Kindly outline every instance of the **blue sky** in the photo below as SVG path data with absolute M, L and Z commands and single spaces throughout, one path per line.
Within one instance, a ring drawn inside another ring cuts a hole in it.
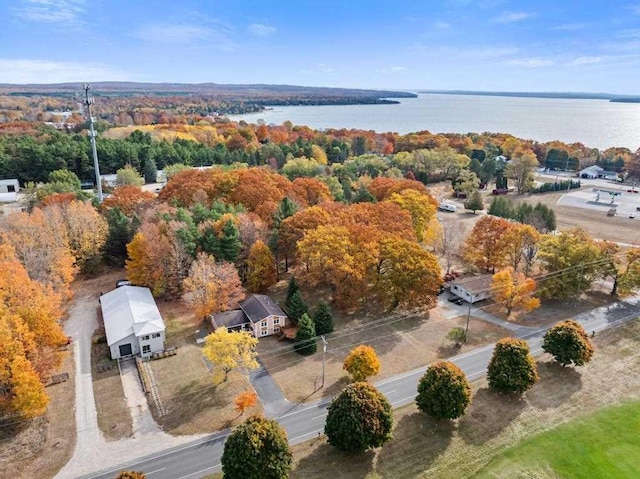
M 272 83 L 323 86 L 404 89 L 447 89 L 529 91 L 574 91 L 640 94 L 640 0 L 621 1 L 563 0 L 516 1 L 496 0 L 391 1 L 331 0 L 320 1 L 256 0 L 179 0 L 0 0 L 0 82 L 8 83 L 116 80 L 161 82 Z

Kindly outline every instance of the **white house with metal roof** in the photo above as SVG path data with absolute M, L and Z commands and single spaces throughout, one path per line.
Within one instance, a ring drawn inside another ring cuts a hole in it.
M 107 341 L 113 359 L 139 354 L 143 357 L 148 357 L 153 353 L 164 350 L 165 330 L 165 325 L 149 288 L 133 286 L 123 286 L 101 296 L 100 300 Z

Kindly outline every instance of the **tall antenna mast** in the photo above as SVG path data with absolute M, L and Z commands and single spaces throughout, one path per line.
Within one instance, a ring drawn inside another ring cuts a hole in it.
M 87 108 L 87 113 L 90 126 L 90 132 L 89 132 L 93 156 L 98 198 L 99 202 L 103 202 L 103 196 L 99 166 L 96 145 L 96 135 L 94 127 L 94 121 L 91 112 L 91 106 L 94 102 L 94 98 L 90 96 L 90 84 L 84 84 L 85 96 L 85 100 L 84 102 Z

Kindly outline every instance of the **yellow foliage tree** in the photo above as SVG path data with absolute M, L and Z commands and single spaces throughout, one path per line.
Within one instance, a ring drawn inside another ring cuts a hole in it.
M 224 381 L 228 380 L 228 373 L 234 369 L 239 368 L 254 369 L 258 367 L 256 348 L 257 343 L 257 339 L 249 333 L 244 331 L 230 332 L 225 327 L 221 327 L 206 337 L 203 349 L 203 355 L 212 363 L 224 371 Z
M 437 232 L 432 228 L 434 220 L 436 216 L 436 209 L 430 196 L 412 189 L 407 189 L 397 193 L 393 193 L 388 201 L 398 204 L 403 209 L 410 213 L 416 237 L 419 242 L 432 242 L 435 238 Z
M 378 374 L 381 366 L 375 350 L 371 346 L 365 345 L 359 345 L 353 349 L 345 359 L 343 367 L 351 376 L 354 381 L 365 381 L 370 377 Z
M 507 317 L 515 310 L 528 312 L 540 306 L 540 299 L 533 297 L 536 287 L 536 283 L 534 279 L 525 277 L 524 273 L 516 272 L 513 268 L 508 267 L 493 275 L 492 288 L 493 299 L 498 303 L 503 303 L 506 309 Z
M 247 283 L 250 291 L 261 291 L 277 282 L 277 277 L 275 257 L 267 245 L 261 240 L 257 240 L 251 247 L 247 261 Z

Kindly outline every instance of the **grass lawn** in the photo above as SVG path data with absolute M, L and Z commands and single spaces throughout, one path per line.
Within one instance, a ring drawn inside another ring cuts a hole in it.
M 511 448 L 501 454 L 482 470 L 479 477 L 496 478 L 531 477 L 535 471 L 549 471 L 553 477 L 565 478 L 606 479 L 640 477 L 640 403 L 635 402 L 602 410 L 591 416 L 569 423 L 525 441 L 516 447 Z

